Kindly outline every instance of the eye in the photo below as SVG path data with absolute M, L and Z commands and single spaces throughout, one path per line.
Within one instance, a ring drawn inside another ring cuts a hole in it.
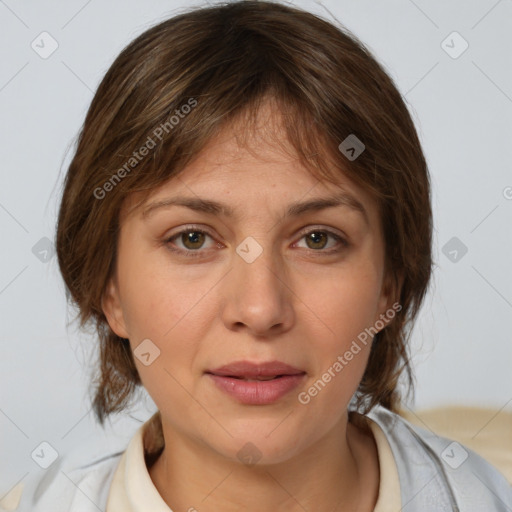
M 199 250 L 204 248 L 205 238 L 213 238 L 209 233 L 201 229 L 199 229 L 193 226 L 189 226 L 174 234 L 170 237 L 166 238 L 164 242 L 171 251 L 182 254 L 187 257 L 196 257 L 201 255 Z
M 305 240 L 308 249 L 311 249 L 315 252 L 329 253 L 327 254 L 338 252 L 344 248 L 348 247 L 349 243 L 341 236 L 329 230 L 323 229 L 314 229 L 302 234 L 301 239 Z M 325 249 L 328 243 L 329 238 L 338 243 L 326 250 Z
M 209 249 L 204 247 L 206 238 L 214 239 L 207 231 L 192 226 L 188 226 L 164 240 L 164 243 L 170 251 L 177 253 L 186 257 L 200 257 L 205 252 L 200 249 Z M 341 236 L 329 230 L 316 228 L 302 233 L 300 240 L 304 239 L 309 250 L 322 254 L 330 254 L 339 252 L 350 245 L 350 244 Z M 326 250 L 329 239 L 334 240 L 335 244 Z M 223 247 L 220 243 L 210 244 L 210 248 L 216 247 L 219 248 Z

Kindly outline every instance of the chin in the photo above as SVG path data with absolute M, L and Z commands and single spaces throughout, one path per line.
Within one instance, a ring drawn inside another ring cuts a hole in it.
M 221 455 L 236 462 L 249 466 L 258 466 L 273 465 L 285 462 L 297 454 L 300 449 L 300 444 L 296 438 L 287 431 L 283 430 L 280 435 L 277 431 L 272 433 L 267 437 L 268 433 L 273 429 L 257 428 L 252 427 L 251 432 L 246 429 L 241 435 L 231 431 L 233 438 L 219 446 L 211 446 Z

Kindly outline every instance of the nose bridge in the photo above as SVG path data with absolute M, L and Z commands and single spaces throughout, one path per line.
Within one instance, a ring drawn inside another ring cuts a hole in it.
M 283 269 L 281 259 L 275 252 L 266 238 L 264 242 L 261 237 L 259 243 L 254 237 L 247 237 L 236 249 L 237 256 L 234 258 L 235 274 L 238 276 L 237 281 L 242 287 L 243 291 L 256 300 L 260 299 L 259 295 L 263 294 L 267 303 L 276 302 L 282 293 L 283 278 L 279 276 L 280 269 Z M 265 248 L 262 244 L 266 243 Z
M 252 237 L 248 237 L 238 245 L 233 260 L 233 270 L 228 277 L 230 290 L 225 312 L 225 320 L 231 324 L 245 324 L 249 329 L 261 334 L 279 324 L 283 328 L 289 327 L 292 317 L 289 289 L 286 280 L 284 265 L 281 259 L 271 247 L 269 242 L 265 247 L 263 239 L 268 242 L 268 238 L 263 238 L 259 241 Z

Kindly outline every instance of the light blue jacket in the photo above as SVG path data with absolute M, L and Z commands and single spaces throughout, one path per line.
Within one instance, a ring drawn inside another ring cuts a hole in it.
M 470 449 L 451 440 L 434 434 L 423 428 L 413 425 L 400 416 L 382 407 L 376 407 L 368 414 L 385 432 L 396 462 L 400 481 L 402 508 L 402 512 L 442 512 L 446 511 L 465 512 L 512 512 L 512 487 L 501 473 L 483 458 Z
M 441 437 L 410 423 L 400 416 L 378 405 L 367 415 L 382 428 L 390 445 L 397 467 L 400 481 L 402 512 L 512 512 L 512 488 L 501 473 L 476 453 L 454 441 Z M 105 511 L 107 499 L 113 476 L 123 452 L 119 451 L 103 457 L 80 467 L 70 467 L 65 457 L 51 466 L 42 478 L 26 487 L 16 512 L 92 512 Z

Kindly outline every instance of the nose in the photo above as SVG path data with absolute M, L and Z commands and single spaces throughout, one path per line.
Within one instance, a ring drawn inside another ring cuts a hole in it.
M 223 306 L 222 315 L 223 322 L 228 329 L 238 331 L 246 330 L 254 336 L 263 337 L 269 337 L 289 330 L 293 324 L 295 316 L 292 300 L 294 295 L 290 287 L 289 278 L 283 261 L 270 250 L 263 250 L 254 260 L 247 258 L 243 251 L 234 255 L 232 268 L 223 281 L 224 288 L 222 292 L 225 301 Z

